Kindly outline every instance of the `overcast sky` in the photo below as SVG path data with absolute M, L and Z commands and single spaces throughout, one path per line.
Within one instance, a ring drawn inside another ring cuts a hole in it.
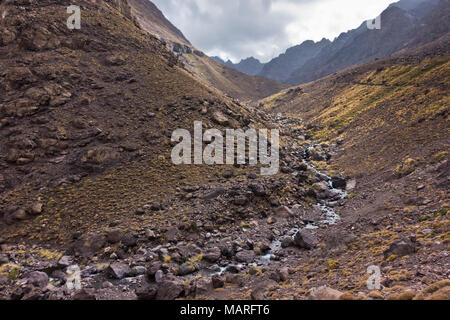
M 253 56 L 265 62 L 282 53 L 288 48 L 307 40 L 319 41 L 323 38 L 333 39 L 343 32 L 356 28 L 365 20 L 372 19 L 379 15 L 393 0 L 152 0 L 163 12 L 170 21 L 179 28 L 193 45 L 211 56 L 219 56 L 223 59 L 230 59 L 234 62 L 238 62 L 242 59 Z

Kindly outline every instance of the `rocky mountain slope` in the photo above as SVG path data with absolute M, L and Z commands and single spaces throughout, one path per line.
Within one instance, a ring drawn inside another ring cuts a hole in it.
M 252 57 L 246 59 L 242 59 L 239 63 L 235 64 L 230 60 L 226 61 L 228 62 L 223 61 L 220 57 L 211 57 L 215 60 L 234 69 L 246 74 L 250 75 L 255 76 L 260 74 L 263 68 L 264 64 L 262 64 L 259 60 Z
M 391 4 L 381 15 L 382 26 L 381 30 L 369 30 L 365 21 L 359 28 L 343 33 L 333 41 L 323 40 L 317 43 L 306 41 L 302 44 L 288 49 L 285 53 L 265 64 L 262 70 L 258 75 L 293 85 L 304 83 L 318 79 L 349 67 L 389 56 L 397 52 L 412 49 L 433 41 L 447 33 L 449 29 L 449 11 L 450 5 L 448 0 L 405 0 Z M 238 68 L 234 64 L 229 64 L 232 68 Z M 244 72 L 246 69 L 238 69 Z
M 150 1 L 132 0 L 128 0 L 128 3 L 131 8 L 131 13 L 136 19 L 141 27 L 152 34 L 163 39 L 179 43 L 185 45 L 191 45 L 180 30 L 175 27 L 171 22 L 167 20 L 161 11 Z
M 381 58 L 387 57 L 404 49 L 411 49 L 430 42 L 448 33 L 449 27 L 447 22 L 450 8 L 450 2 L 446 0 L 441 0 L 437 6 L 434 1 L 427 2 L 428 6 L 423 10 L 428 13 L 421 17 L 422 11 L 417 12 L 413 10 L 406 11 L 394 5 L 385 10 L 381 15 L 382 26 L 380 30 L 368 30 L 365 22 L 357 29 L 340 36 L 329 46 L 323 50 L 314 58 L 306 63 L 303 67 L 298 69 L 291 74 L 287 82 L 293 84 L 306 83 L 355 65 Z
M 260 75 L 268 78 L 277 80 L 285 83 L 291 75 L 293 71 L 302 67 L 309 61 L 318 55 L 323 49 L 331 44 L 330 40 L 324 39 L 321 41 L 316 43 L 312 41 L 306 41 L 300 45 L 288 49 L 285 53 L 265 64 L 260 74 Z
M 126 0 L 82 1 L 82 29 L 68 30 L 64 19 L 69 1 L 9 0 L 0 4 L 0 299 L 20 300 L 157 299 L 370 299 L 449 299 L 448 113 L 449 37 L 444 37 L 419 50 L 354 68 L 303 86 L 287 89 L 258 103 L 242 105 L 192 74 L 164 42 L 141 28 Z M 206 128 L 280 128 L 280 172 L 274 176 L 262 177 L 258 166 L 175 166 L 170 159 L 172 130 L 193 127 L 194 120 L 201 120 Z M 368 266 L 379 266 L 382 279 L 379 291 L 367 288 Z M 79 276 L 81 288 L 69 289 L 74 274 Z
M 190 72 L 212 90 L 219 90 L 235 98 L 243 100 L 250 100 L 259 99 L 273 94 L 286 87 L 280 83 L 276 81 L 261 77 L 253 77 L 253 72 L 244 73 L 216 61 L 191 45 L 181 32 L 167 20 L 157 7 L 151 1 L 145 0 L 130 0 L 129 3 L 132 9 L 131 13 L 141 27 L 149 33 L 158 37 L 166 43 L 168 48 L 176 54 L 182 61 Z M 242 70 L 249 71 L 247 67 Z

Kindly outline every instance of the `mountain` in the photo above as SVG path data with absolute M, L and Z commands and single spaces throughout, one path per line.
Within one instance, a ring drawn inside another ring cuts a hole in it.
M 241 60 L 239 63 L 235 64 L 230 60 L 226 62 L 219 57 L 216 56 L 211 58 L 220 63 L 236 70 L 245 74 L 253 76 L 259 75 L 263 68 L 264 64 L 262 64 L 259 60 L 252 57 L 250 57 L 246 59 Z
M 450 35 L 447 34 L 431 43 L 414 50 L 394 55 L 392 57 L 357 66 L 309 83 L 294 87 L 261 101 L 261 107 L 272 112 L 301 117 L 310 128 L 314 139 L 327 143 L 343 143 L 343 149 L 336 159 L 341 169 L 345 168 L 347 175 L 374 178 L 386 174 L 388 178 L 407 156 L 420 157 L 423 164 L 432 162 L 435 155 L 444 151 L 449 133 L 441 131 L 448 125 L 448 96 L 450 71 Z
M 171 133 L 178 128 L 192 128 L 194 121 L 201 121 L 209 127 L 245 127 L 250 123 L 259 123 L 258 117 L 254 116 L 219 90 L 213 90 L 187 71 L 176 55 L 167 49 L 166 43 L 139 28 L 126 1 L 80 1 L 84 17 L 81 30 L 70 30 L 60 20 L 60 12 L 65 12 L 70 2 L 43 0 L 38 4 L 22 1 L 20 6 L 10 2 L 1 2 L 0 39 L 0 226 L 1 242 L 21 235 L 35 240 L 70 244 L 75 231 L 87 236 L 92 227 L 102 231 L 112 221 L 129 223 L 136 218 L 134 212 L 154 197 L 159 198 L 178 183 L 181 174 L 188 174 L 185 169 L 173 167 L 170 161 L 172 145 L 170 141 Z M 38 217 L 43 206 L 46 215 Z M 41 209 L 29 211 L 34 204 Z M 205 178 L 210 174 L 201 173 Z
M 426 3 L 428 13 L 421 18 L 413 10 L 406 11 L 396 5 L 392 5 L 381 14 L 382 25 L 381 30 L 369 30 L 364 23 L 358 28 L 340 36 L 330 45 L 323 50 L 317 56 L 306 63 L 304 67 L 298 69 L 292 73 L 287 82 L 292 84 L 296 84 L 308 82 L 358 64 L 389 56 L 405 48 L 410 49 L 434 40 L 449 31 L 444 27 L 432 33 L 432 29 L 439 25 L 438 23 L 429 23 L 423 26 L 425 22 L 431 15 L 436 15 L 445 20 L 447 16 L 444 13 L 443 8 L 448 8 L 448 1 L 442 0 L 437 8 L 432 6 L 437 2 L 433 1 L 420 2 L 421 6 Z M 424 34 L 429 34 L 429 36 L 421 36 L 417 29 L 422 29 Z M 417 8 L 411 5 L 407 8 Z M 405 2 L 411 4 L 408 0 L 401 3 Z
M 283 82 L 287 80 L 293 71 L 300 68 L 308 61 L 312 59 L 324 48 L 330 44 L 329 40 L 324 39 L 321 41 L 316 43 L 312 41 L 306 41 L 299 45 L 288 49 L 285 53 L 265 64 L 263 69 L 260 74 L 262 76 Z
M 185 45 L 190 45 L 190 43 L 185 37 L 181 31 L 177 28 L 169 21 L 166 18 L 160 10 L 151 1 L 133 0 L 128 0 L 128 2 L 131 7 L 131 14 L 135 17 L 138 22 L 140 26 L 150 33 L 163 39 L 169 40 L 175 42 L 181 43 Z
M 166 42 L 168 48 L 175 53 L 184 64 L 187 70 L 192 73 L 195 77 L 213 90 L 220 90 L 230 96 L 243 100 L 253 100 L 262 98 L 270 95 L 286 87 L 286 86 L 276 81 L 262 77 L 253 77 L 259 72 L 259 61 L 252 59 L 248 59 L 242 62 L 236 67 L 230 63 L 217 62 L 216 60 L 207 56 L 202 52 L 194 47 L 190 43 L 180 31 L 167 20 L 161 12 L 151 1 L 145 0 L 128 0 L 131 7 L 131 15 L 144 30 Z
M 0 300 L 263 300 L 267 299 L 292 300 L 450 300 L 448 245 L 449 237 L 449 129 L 450 37 L 449 33 L 417 48 L 354 67 L 303 85 L 282 90 L 259 101 L 241 102 L 223 92 L 227 89 L 253 98 L 271 90 L 257 85 L 278 83 L 245 75 L 205 56 L 186 42 L 175 29 L 154 23 L 155 8 L 139 18 L 128 0 L 77 0 L 82 12 L 81 29 L 69 29 L 62 17 L 73 2 L 68 0 L 0 0 Z M 271 134 L 270 145 L 259 138 L 259 163 L 269 157 L 276 170 L 272 176 L 262 175 L 263 164 L 250 165 L 252 147 L 242 155 L 247 164 L 220 164 L 226 139 L 226 158 L 236 152 L 236 142 L 229 129 Z M 367 285 L 367 267 L 382 271 L 382 289 L 377 291 Z M 185 312 L 155 303 L 151 311 L 160 310 L 172 320 Z M 424 30 L 431 30 L 425 22 L 435 20 L 446 25 L 437 11 L 423 21 Z M 177 149 L 182 146 L 186 164 L 177 164 Z M 146 30 L 161 28 L 171 41 Z M 204 164 L 189 164 L 195 158 L 202 153 Z M 202 144 L 194 137 L 204 133 Z M 214 156 L 216 164 L 207 163 Z M 185 313 L 198 313 L 194 308 Z
M 312 81 L 346 68 L 376 59 L 387 57 L 402 50 L 408 50 L 433 41 L 449 31 L 448 0 L 403 0 L 392 4 L 381 14 L 382 30 L 369 30 L 365 21 L 356 29 L 343 33 L 332 42 L 325 39 L 317 43 L 308 40 L 297 46 L 290 48 L 284 53 L 263 65 L 262 71 L 257 75 L 293 85 Z M 220 62 L 244 73 L 253 73 L 254 69 L 243 68 L 230 62 Z
M 264 65 L 259 60 L 252 57 L 250 57 L 246 59 L 241 60 L 239 63 L 235 64 L 232 61 L 228 60 L 227 62 L 223 62 L 220 58 L 217 60 L 216 56 L 216 60 L 226 65 L 232 68 L 248 75 L 255 76 L 257 75 L 264 76 L 259 74 L 262 70 Z

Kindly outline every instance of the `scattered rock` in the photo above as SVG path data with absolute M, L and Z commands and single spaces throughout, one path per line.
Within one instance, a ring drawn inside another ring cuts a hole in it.
M 138 299 L 138 300 L 142 300 L 147 301 L 154 300 L 156 297 L 157 291 L 156 287 L 150 286 L 144 286 L 135 290 L 135 293 Z
M 72 299 L 76 301 L 92 301 L 97 300 L 95 293 L 93 289 L 82 289 L 73 295 Z
M 252 263 L 254 260 L 256 256 L 254 252 L 254 251 L 249 250 L 245 250 L 236 254 L 236 261 L 243 263 Z
M 294 243 L 300 248 L 309 250 L 313 249 L 318 245 L 318 241 L 317 239 L 310 231 L 306 230 L 302 230 L 298 231 L 294 238 Z
M 346 179 L 340 177 L 336 177 L 336 175 L 334 178 L 333 176 L 331 180 L 333 188 L 338 189 L 340 189 L 345 190 L 347 186 L 347 182 Z
M 263 185 L 259 183 L 252 183 L 248 185 L 250 189 L 255 195 L 259 197 L 263 197 L 267 195 L 266 191 Z
M 275 210 L 275 213 L 278 217 L 285 218 L 293 217 L 294 215 L 294 214 L 292 210 L 285 206 L 281 206 Z
M 311 289 L 309 295 L 309 299 L 312 300 L 324 300 L 328 301 L 333 300 L 340 300 L 340 299 L 343 294 L 342 292 L 335 290 L 325 286 L 321 286 L 323 287 L 315 288 Z
M 230 124 L 230 120 L 220 111 L 215 111 L 212 116 L 212 120 L 216 123 L 223 126 L 227 126 Z
M 38 215 L 42 214 L 43 208 L 43 204 L 38 202 L 39 203 L 32 204 L 34 205 L 30 208 L 29 213 L 34 216 L 38 216 Z
M 180 279 L 175 279 L 171 280 L 166 280 L 159 284 L 157 289 L 156 300 L 165 300 L 169 301 L 174 300 L 182 296 L 185 291 L 184 281 Z
M 47 274 L 43 272 L 35 271 L 31 273 L 30 273 L 27 279 L 27 283 L 39 288 L 45 288 L 47 285 L 49 281 L 49 278 Z
M 124 246 L 129 248 L 138 246 L 137 245 L 137 239 L 135 235 L 132 233 L 130 232 L 126 234 L 125 235 L 122 239 L 121 242 Z
M 114 279 L 122 279 L 131 274 L 131 270 L 130 268 L 127 264 L 119 262 L 114 262 L 108 267 L 107 271 L 109 276 Z
M 217 262 L 221 257 L 222 255 L 221 249 L 217 247 L 216 247 L 207 251 L 203 256 L 204 260 L 213 263 Z
M 161 270 L 162 266 L 162 263 L 158 261 L 156 262 L 151 262 L 147 268 L 147 274 L 150 279 L 154 279 L 155 276 L 158 271 Z
M 106 238 L 107 242 L 111 244 L 116 244 L 120 242 L 122 238 L 122 232 L 118 230 L 112 230 L 107 233 Z
M 416 247 L 416 242 L 411 240 L 412 239 L 401 239 L 396 241 L 391 245 L 389 249 L 384 252 L 384 255 L 385 259 L 386 259 L 394 255 L 401 257 L 415 253 L 417 248 Z
M 216 274 L 211 278 L 213 287 L 215 289 L 219 288 L 223 288 L 225 284 L 224 280 L 218 275 Z
M 69 256 L 62 256 L 58 262 L 58 266 L 64 268 L 66 268 L 72 265 L 73 262 L 71 257 Z
M 178 271 L 178 275 L 181 276 L 185 276 L 193 273 L 196 272 L 197 268 L 196 267 L 193 263 L 187 262 L 186 262 L 179 267 Z

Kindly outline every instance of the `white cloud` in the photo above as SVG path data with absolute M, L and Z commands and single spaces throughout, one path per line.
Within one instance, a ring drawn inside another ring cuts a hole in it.
M 265 62 L 285 51 L 288 48 L 307 40 L 319 41 L 323 38 L 333 39 L 343 32 L 358 27 L 364 20 L 376 18 L 394 0 L 244 0 L 153 0 L 171 22 L 175 24 L 195 46 L 210 55 L 218 55 L 224 58 L 229 58 L 236 62 L 243 58 L 253 56 Z

